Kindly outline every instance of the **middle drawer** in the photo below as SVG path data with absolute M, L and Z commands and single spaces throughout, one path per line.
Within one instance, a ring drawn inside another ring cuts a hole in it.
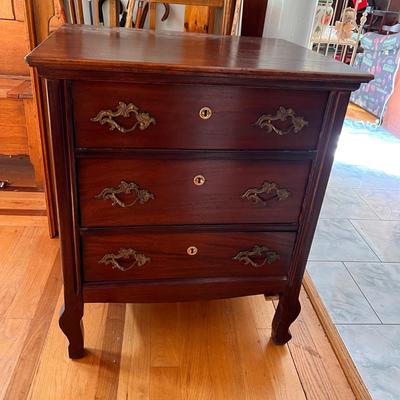
M 212 224 L 267 223 L 279 223 L 292 224 L 297 223 L 307 182 L 311 161 L 229 160 L 211 160 L 111 159 L 78 159 L 78 185 L 82 227 L 108 226 Z

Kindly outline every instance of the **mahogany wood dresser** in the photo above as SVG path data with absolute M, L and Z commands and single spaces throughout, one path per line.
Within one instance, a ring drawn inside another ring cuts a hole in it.
M 26 57 L 28 63 L 37 68 L 47 82 L 52 144 L 56 182 L 65 295 L 65 305 L 60 320 L 60 327 L 69 339 L 69 357 L 78 358 L 84 355 L 81 321 L 85 302 L 164 302 L 233 297 L 258 294 L 279 295 L 280 300 L 273 322 L 272 339 L 280 345 L 290 340 L 289 326 L 300 312 L 299 290 L 350 93 L 372 77 L 301 47 L 281 40 L 97 28 L 84 26 L 63 26 Z

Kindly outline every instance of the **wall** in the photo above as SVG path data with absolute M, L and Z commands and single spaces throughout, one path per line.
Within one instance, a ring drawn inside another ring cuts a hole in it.
M 184 31 L 184 5 L 172 5 L 170 9 L 170 14 L 167 20 L 163 22 L 160 20 L 164 12 L 164 6 L 161 4 L 157 4 L 157 13 L 156 30 L 165 30 Z M 89 15 L 89 6 L 87 1 L 83 1 L 84 16 L 85 24 L 89 24 L 90 19 Z M 106 26 L 108 23 L 108 14 L 109 16 L 108 2 L 106 2 L 103 7 L 103 12 L 106 23 Z M 67 16 L 69 16 L 69 12 L 68 1 L 64 0 L 64 5 L 67 12 Z M 136 2 L 134 11 L 133 15 L 136 15 L 137 6 L 137 2 Z M 126 8 L 127 0 L 122 0 Z M 145 27 L 147 27 L 149 18 L 147 18 Z
M 167 20 L 163 22 L 160 19 L 164 12 L 164 6 L 161 4 L 157 4 L 157 13 L 156 30 L 163 30 L 184 31 L 184 22 L 185 6 L 181 5 L 171 5 L 170 10 L 170 14 Z
M 309 37 L 311 32 L 316 7 L 318 0 L 269 0 L 265 22 L 263 37 L 272 37 L 285 39 L 308 48 Z
M 269 0 L 266 16 L 263 37 L 273 37 L 282 38 L 298 44 L 307 47 L 312 26 L 316 7 L 318 0 Z M 156 30 L 165 30 L 184 31 L 184 6 L 180 5 L 172 5 L 170 14 L 168 20 L 164 22 L 159 21 L 164 10 L 160 3 L 157 10 L 157 17 Z M 86 2 L 84 2 L 84 6 L 85 21 L 88 22 L 88 11 Z M 107 18 L 108 12 L 108 5 L 106 1 L 104 9 L 105 18 Z M 128 0 L 122 0 L 125 5 Z M 63 1 L 67 4 L 66 0 Z

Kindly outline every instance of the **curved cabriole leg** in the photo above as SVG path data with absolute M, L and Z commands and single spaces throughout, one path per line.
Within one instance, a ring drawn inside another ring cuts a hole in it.
M 292 323 L 297 317 L 300 313 L 301 307 L 298 297 L 296 296 L 291 297 L 286 294 L 282 294 L 280 298 L 277 309 L 274 316 L 272 324 L 272 339 L 275 344 L 282 345 L 288 342 L 292 337 L 290 333 L 289 328 Z
M 68 354 L 71 359 L 78 359 L 84 357 L 83 323 L 81 319 L 83 315 L 83 310 L 76 309 L 72 309 L 63 305 L 61 310 L 61 314 L 59 320 L 59 325 L 61 329 L 69 340 Z

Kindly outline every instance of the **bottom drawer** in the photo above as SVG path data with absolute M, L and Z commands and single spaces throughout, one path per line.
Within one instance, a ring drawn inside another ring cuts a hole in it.
M 287 274 L 296 234 L 292 232 L 250 232 L 242 233 L 235 232 L 231 233 L 171 233 L 97 234 L 87 234 L 82 237 L 83 259 L 83 278 L 85 282 L 106 281 L 126 281 L 138 279 L 149 279 L 225 277 L 270 276 L 283 276 Z

